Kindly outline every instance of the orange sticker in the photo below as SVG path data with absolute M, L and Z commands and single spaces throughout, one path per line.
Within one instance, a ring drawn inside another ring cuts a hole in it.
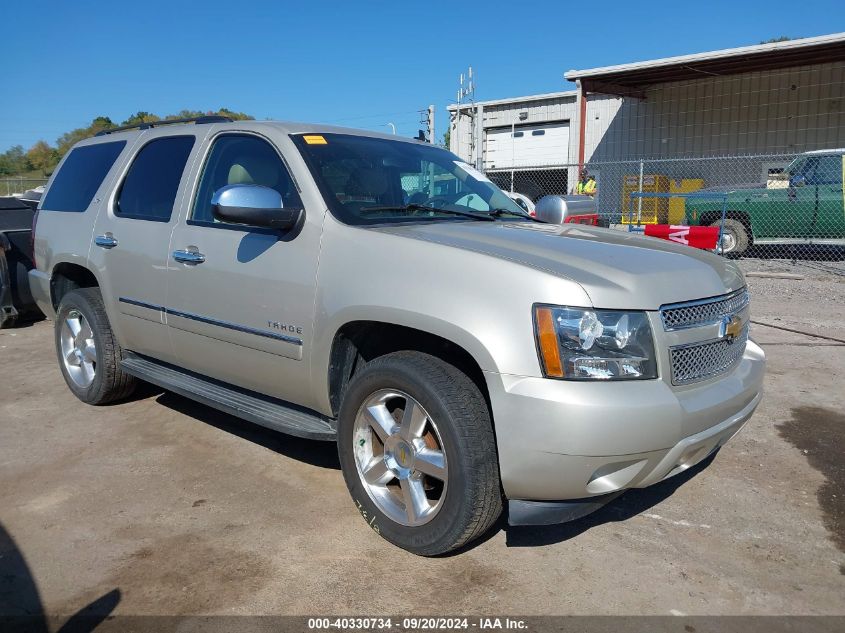
M 326 139 L 321 135 L 304 135 L 303 137 L 306 144 L 313 145 L 323 145 L 327 144 Z

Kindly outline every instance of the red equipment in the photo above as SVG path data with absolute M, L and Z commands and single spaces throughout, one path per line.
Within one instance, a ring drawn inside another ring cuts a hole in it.
M 645 225 L 644 232 L 646 235 L 680 243 L 696 248 L 710 250 L 715 250 L 717 246 L 720 232 L 719 227 L 707 226 L 658 225 Z

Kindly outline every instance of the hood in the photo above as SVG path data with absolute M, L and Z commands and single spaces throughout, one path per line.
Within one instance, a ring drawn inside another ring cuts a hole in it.
M 608 229 L 578 225 L 560 225 L 514 222 L 452 222 L 444 221 L 422 225 L 404 225 L 369 229 L 400 237 L 433 243 L 475 252 L 519 264 L 578 283 L 589 296 L 594 308 L 656 310 L 660 305 L 715 296 L 744 287 L 743 276 L 735 264 L 714 254 L 664 240 Z

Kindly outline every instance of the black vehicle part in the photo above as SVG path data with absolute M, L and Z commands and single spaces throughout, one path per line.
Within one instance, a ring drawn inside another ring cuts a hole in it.
M 205 116 L 174 119 L 169 119 L 145 122 L 106 129 L 97 132 L 96 136 L 102 136 L 122 131 L 137 129 L 144 130 L 166 125 L 190 123 L 199 124 L 221 123 L 226 122 L 233 122 L 233 118 L 219 115 L 205 115 Z
M 565 501 L 540 501 L 508 500 L 508 524 L 512 526 L 524 526 L 551 525 L 573 521 L 593 513 L 620 495 L 624 491 L 619 491 L 590 498 Z
M 309 439 L 335 441 L 336 433 L 333 421 L 316 413 L 289 403 L 215 380 L 159 361 L 126 351 L 121 367 L 124 372 L 168 390 L 240 418 L 280 432 Z
M 18 199 L 11 197 L 1 197 L 0 202 L 0 328 L 10 327 L 20 321 L 36 319 L 43 317 L 36 305 L 29 288 L 28 273 L 34 266 L 31 254 L 31 229 L 34 210 Z

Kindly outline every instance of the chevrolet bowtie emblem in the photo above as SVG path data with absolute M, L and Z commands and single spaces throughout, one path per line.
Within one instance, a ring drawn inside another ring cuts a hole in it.
M 720 323 L 719 332 L 719 337 L 728 339 L 730 341 L 739 336 L 742 330 L 743 323 L 741 318 L 735 315 L 733 316 L 725 316 Z

